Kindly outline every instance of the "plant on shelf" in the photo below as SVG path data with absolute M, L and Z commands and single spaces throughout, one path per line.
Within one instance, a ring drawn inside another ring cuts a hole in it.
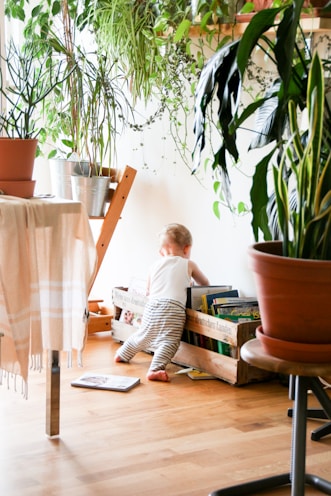
M 216 37 L 217 25 L 230 17 L 229 12 L 233 11 L 232 20 L 237 9 L 238 1 L 229 0 L 225 1 L 213 0 L 194 2 L 187 0 L 182 0 L 175 2 L 171 0 L 147 0 L 131 2 L 124 0 L 99 0 L 95 3 L 92 17 L 99 45 L 110 51 L 113 59 L 117 61 L 116 69 L 121 71 L 130 82 L 131 89 L 134 99 L 141 98 L 148 100 L 151 96 L 156 94 L 161 95 L 164 89 L 171 90 L 171 84 L 169 80 L 169 70 L 173 77 L 171 81 L 177 88 L 179 75 L 178 68 L 178 60 L 183 60 L 187 76 L 191 75 L 190 66 L 201 62 L 202 52 L 194 56 L 191 49 L 192 39 L 188 36 L 190 28 L 196 23 L 192 17 L 202 16 L 199 24 L 200 32 L 209 36 L 208 45 L 212 38 Z M 212 20 L 213 26 L 209 25 Z M 194 12 L 192 16 L 192 5 Z

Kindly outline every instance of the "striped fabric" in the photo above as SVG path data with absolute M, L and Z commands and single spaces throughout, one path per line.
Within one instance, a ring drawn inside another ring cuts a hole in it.
M 1 196 L 0 204 L 0 330 L 3 334 L 1 352 L 1 367 L 8 379 L 12 376 L 21 376 L 26 390 L 29 364 L 36 368 L 41 368 L 41 359 L 43 350 L 65 350 L 71 354 L 72 349 L 77 349 L 79 362 L 85 342 L 87 325 L 86 314 L 88 294 L 96 265 L 96 250 L 85 207 L 77 202 L 34 199 L 28 200 L 7 196 Z
M 149 349 L 154 349 L 154 355 L 150 367 L 150 371 L 164 370 L 175 354 L 179 346 L 185 322 L 186 316 L 185 307 L 173 300 L 163 299 L 158 300 L 151 300 L 146 304 L 140 328 L 126 340 L 122 347 L 117 351 L 117 355 L 124 361 L 130 361 L 137 352 Z

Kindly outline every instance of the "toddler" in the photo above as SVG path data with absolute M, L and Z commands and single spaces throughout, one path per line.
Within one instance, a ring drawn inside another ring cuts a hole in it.
M 166 382 L 170 380 L 165 369 L 175 354 L 179 346 L 186 318 L 186 309 L 187 287 L 191 286 L 193 281 L 199 285 L 209 285 L 208 279 L 201 271 L 195 262 L 190 260 L 192 237 L 190 231 L 181 224 L 173 223 L 164 227 L 160 234 L 160 249 L 161 259 L 152 265 L 148 279 L 147 288 L 148 300 L 145 307 L 140 328 L 126 340 L 124 344 L 119 348 L 115 356 L 115 362 L 129 362 L 137 352 L 153 347 L 154 354 L 146 379 Z

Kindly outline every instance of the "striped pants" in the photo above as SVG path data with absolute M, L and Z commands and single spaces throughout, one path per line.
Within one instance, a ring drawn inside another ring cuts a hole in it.
M 186 316 L 185 308 L 178 301 L 163 299 L 148 301 L 145 307 L 141 325 L 139 329 L 135 333 L 131 335 L 119 349 L 116 354 L 120 357 L 122 361 L 129 361 L 137 352 L 152 348 L 154 352 L 153 358 L 149 370 L 152 371 L 164 370 L 175 354 L 179 346 L 185 322 Z

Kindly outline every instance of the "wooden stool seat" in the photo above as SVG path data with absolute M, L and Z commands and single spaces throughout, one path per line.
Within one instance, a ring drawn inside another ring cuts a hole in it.
M 250 365 L 269 371 L 291 376 L 290 398 L 294 400 L 293 408 L 291 462 L 290 472 L 261 479 L 214 491 L 208 496 L 237 496 L 254 495 L 261 491 L 276 488 L 281 486 L 290 485 L 291 489 L 291 496 L 304 496 L 305 486 L 307 484 L 317 489 L 322 493 L 331 495 L 331 482 L 314 475 L 305 473 L 306 449 L 307 403 L 307 396 L 309 389 L 313 392 L 322 406 L 327 418 L 331 419 L 331 401 L 317 377 L 331 375 L 331 363 L 306 363 L 286 361 L 272 356 L 264 351 L 259 340 L 254 339 L 245 343 L 241 349 L 241 356 Z

